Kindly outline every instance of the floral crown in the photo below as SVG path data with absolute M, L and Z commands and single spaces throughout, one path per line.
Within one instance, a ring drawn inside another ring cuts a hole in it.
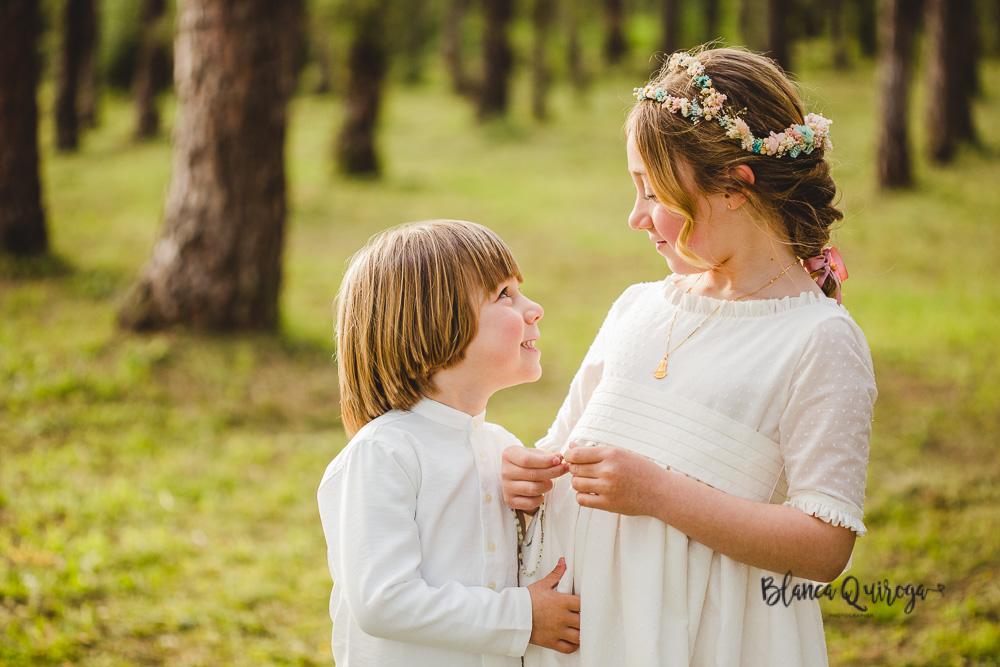
M 679 52 L 670 56 L 667 66 L 668 72 L 675 73 L 686 70 L 700 94 L 691 99 L 675 97 L 660 89 L 649 85 L 634 89 L 634 95 L 638 101 L 654 101 L 670 112 L 677 113 L 689 118 L 696 124 L 703 119 L 707 121 L 715 120 L 725 131 L 727 137 L 740 140 L 743 149 L 756 154 L 781 157 L 787 154 L 794 159 L 801 153 L 810 154 L 816 148 L 830 149 L 829 130 L 832 121 L 819 114 L 812 113 L 805 116 L 805 125 L 793 124 L 779 133 L 771 132 L 767 138 L 755 138 L 746 122 L 736 114 L 727 114 L 723 109 L 727 96 L 716 90 L 702 63 L 689 53 Z

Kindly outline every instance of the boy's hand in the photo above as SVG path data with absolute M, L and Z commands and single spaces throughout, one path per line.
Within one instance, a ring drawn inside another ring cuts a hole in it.
M 561 455 L 542 450 L 518 446 L 510 446 L 503 451 L 501 471 L 504 500 L 509 507 L 532 514 L 543 502 L 545 493 L 552 489 L 552 480 L 568 472 L 568 465 L 563 460 Z
M 560 593 L 555 589 L 566 570 L 565 558 L 560 558 L 558 564 L 549 575 L 527 587 L 531 596 L 532 612 L 532 629 L 529 642 L 567 654 L 575 652 L 579 648 L 580 636 L 580 596 Z

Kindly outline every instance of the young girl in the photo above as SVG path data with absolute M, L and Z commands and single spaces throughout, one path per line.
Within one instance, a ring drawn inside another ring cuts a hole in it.
M 327 469 L 317 495 L 334 584 L 330 605 L 333 622 L 332 647 L 338 667 L 381 665 L 455 666 L 518 665 L 529 642 L 566 652 L 575 650 L 579 640 L 579 598 L 553 591 L 566 567 L 561 561 L 543 581 L 518 589 L 516 527 L 511 513 L 503 504 L 498 469 L 503 448 L 521 443 L 504 429 L 483 421 L 488 398 L 498 389 L 537 380 L 541 372 L 536 342 L 543 309 L 520 292 L 521 273 L 507 246 L 490 230 L 469 222 L 435 221 L 396 228 L 373 238 L 351 263 L 340 290 L 337 320 L 339 374 L 344 425 L 353 438 Z
M 793 578 L 784 601 L 774 594 L 786 574 L 827 583 L 847 567 L 855 539 L 865 532 L 862 515 L 871 420 L 876 391 L 866 338 L 841 305 L 839 283 L 846 275 L 838 254 L 827 246 L 831 225 L 843 217 L 832 203 L 836 191 L 826 161 L 830 120 L 804 112 L 793 86 L 769 59 L 739 50 L 715 49 L 672 56 L 652 83 L 640 89 L 626 126 L 628 166 L 638 194 L 628 225 L 645 235 L 673 272 L 666 280 L 630 286 L 612 307 L 574 380 L 553 426 L 537 450 L 513 448 L 504 451 L 504 494 L 511 507 L 530 511 L 548 499 L 534 525 L 544 528 L 545 552 L 525 554 L 526 564 L 565 552 L 569 569 L 560 587 L 582 595 L 580 650 L 571 660 L 584 665 L 811 666 L 827 663 L 821 615 L 816 599 L 792 599 Z M 526 664 L 558 662 L 564 657 L 546 651 L 526 658 Z M 551 462 L 560 450 L 569 466 Z

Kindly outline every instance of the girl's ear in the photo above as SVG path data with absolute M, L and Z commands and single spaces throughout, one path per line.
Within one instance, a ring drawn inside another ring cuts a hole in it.
M 755 176 L 751 168 L 747 165 L 738 165 L 730 169 L 729 174 L 732 179 L 739 182 L 738 186 L 735 184 L 725 196 L 727 200 L 727 207 L 731 210 L 735 210 L 741 207 L 745 203 L 746 198 L 742 193 L 743 190 L 748 189 L 755 183 Z

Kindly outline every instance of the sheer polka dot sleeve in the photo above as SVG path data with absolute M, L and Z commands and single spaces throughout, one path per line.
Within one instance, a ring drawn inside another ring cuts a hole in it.
M 780 442 L 789 487 L 787 504 L 835 525 L 849 528 L 859 536 L 864 535 L 863 508 L 873 409 L 877 394 L 871 357 L 864 335 L 849 317 L 837 316 L 826 320 L 819 325 L 805 345 L 799 362 L 792 376 L 785 410 L 780 420 Z

